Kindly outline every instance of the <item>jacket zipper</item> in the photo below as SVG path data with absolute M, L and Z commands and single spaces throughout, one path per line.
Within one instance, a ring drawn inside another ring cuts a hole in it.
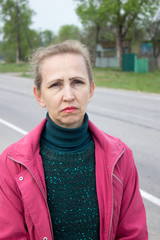
M 112 223 L 113 215 L 113 173 L 115 166 L 120 158 L 124 153 L 125 152 L 125 148 L 122 153 L 120 155 L 115 162 L 113 167 L 112 172 L 111 178 L 112 178 L 111 180 L 112 184 L 112 211 L 110 225 L 109 235 L 108 240 L 110 240 L 111 231 Z
M 51 226 L 52 238 L 54 240 L 53 230 L 51 217 L 50 212 L 46 198 L 39 184 L 34 176 L 27 166 L 23 164 L 22 163 L 17 161 L 9 156 L 8 156 L 10 159 L 19 164 L 20 164 L 26 168 L 30 173 L 34 179 L 38 186 L 45 200 L 46 204 L 49 214 Z

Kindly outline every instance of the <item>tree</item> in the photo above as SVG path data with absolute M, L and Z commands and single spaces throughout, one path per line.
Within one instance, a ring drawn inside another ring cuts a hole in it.
M 81 39 L 81 35 L 80 31 L 78 27 L 74 25 L 63 25 L 60 29 L 58 34 L 57 41 L 58 42 L 64 41 L 70 39 L 74 39 L 79 40 Z
M 39 32 L 40 42 L 40 46 L 44 46 L 43 47 L 47 46 L 52 43 L 55 39 L 56 37 L 52 31 L 48 30 L 43 30 L 45 31 L 41 31 Z
M 133 24 L 133 23 L 137 22 L 137 24 L 141 24 L 145 16 L 153 16 L 157 10 L 159 6 L 159 0 L 103 0 L 75 0 L 78 4 L 76 11 L 81 20 L 83 25 L 90 24 L 88 25 L 95 24 L 97 27 L 97 37 L 98 35 L 98 27 L 100 27 L 108 24 L 112 26 L 112 30 L 115 34 L 116 44 L 117 58 L 118 66 L 121 67 L 122 59 L 122 54 L 123 48 L 122 44 L 129 31 Z
M 152 18 L 146 17 L 148 18 L 144 19 L 142 25 L 138 26 L 135 26 L 132 32 L 131 33 L 131 39 L 135 42 L 137 41 L 143 43 L 147 44 L 147 45 L 150 49 L 150 51 L 145 53 L 146 54 L 147 54 L 149 61 L 150 69 L 156 69 L 158 66 L 158 58 L 160 55 L 160 8 L 156 15 Z
M 158 19 L 156 20 L 151 22 L 147 21 L 146 30 L 147 31 L 149 40 L 152 42 L 153 50 L 153 56 L 156 60 L 160 54 L 160 18 L 158 21 Z
M 33 50 L 33 38 L 34 40 L 35 38 L 37 42 L 37 37 L 35 31 L 30 29 L 30 26 L 32 23 L 31 19 L 34 13 L 28 6 L 28 0 L 0 0 L 1 13 L 3 22 L 4 23 L 3 30 L 3 38 L 2 51 L 6 53 L 6 58 L 8 55 L 9 59 L 7 59 L 13 61 L 16 59 L 17 62 L 25 60 L 26 54 L 30 51 L 28 50 Z

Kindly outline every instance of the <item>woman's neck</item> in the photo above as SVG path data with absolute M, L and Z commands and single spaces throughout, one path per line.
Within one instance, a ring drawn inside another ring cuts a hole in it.
M 81 151 L 87 147 L 91 140 L 91 136 L 88 129 L 88 115 L 86 114 L 84 115 L 84 119 L 83 124 L 81 127 L 73 129 L 64 128 L 57 125 L 51 120 L 48 113 L 47 114 L 47 121 L 44 129 L 41 136 L 41 142 L 45 144 L 50 148 L 55 151 L 55 150 L 59 151 L 70 152 Z

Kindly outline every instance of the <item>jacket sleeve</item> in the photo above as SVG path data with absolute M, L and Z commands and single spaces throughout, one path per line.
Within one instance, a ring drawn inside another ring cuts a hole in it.
M 15 176 L 19 170 L 19 167 L 13 162 L 8 160 L 7 155 L 5 151 L 0 157 L 0 239 L 4 239 L 13 240 L 11 239 L 27 240 L 30 238 L 26 229 L 23 210 L 23 204 L 21 201 L 21 197 L 16 186 Z
M 120 212 L 119 221 L 116 237 L 117 240 L 135 240 L 133 239 L 140 240 L 147 240 L 148 238 L 148 234 L 146 220 L 146 214 L 144 206 L 141 195 L 139 189 L 139 182 L 138 175 L 131 150 L 127 147 L 124 155 L 120 161 L 121 168 L 123 168 L 124 169 L 120 172 L 123 172 L 123 193 Z

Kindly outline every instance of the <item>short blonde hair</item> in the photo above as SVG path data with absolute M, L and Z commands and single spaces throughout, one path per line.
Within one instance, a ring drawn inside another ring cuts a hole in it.
M 45 48 L 40 48 L 35 51 L 32 55 L 30 63 L 33 71 L 34 79 L 34 83 L 36 86 L 38 90 L 40 90 L 42 81 L 41 67 L 43 63 L 43 61 L 49 57 L 62 54 L 67 54 L 67 53 L 71 54 L 75 54 L 80 55 L 82 56 L 85 62 L 87 69 L 89 80 L 91 84 L 93 81 L 91 65 L 90 60 L 90 55 L 88 50 L 86 46 L 80 42 L 75 40 L 68 40 L 61 43 L 49 46 Z

